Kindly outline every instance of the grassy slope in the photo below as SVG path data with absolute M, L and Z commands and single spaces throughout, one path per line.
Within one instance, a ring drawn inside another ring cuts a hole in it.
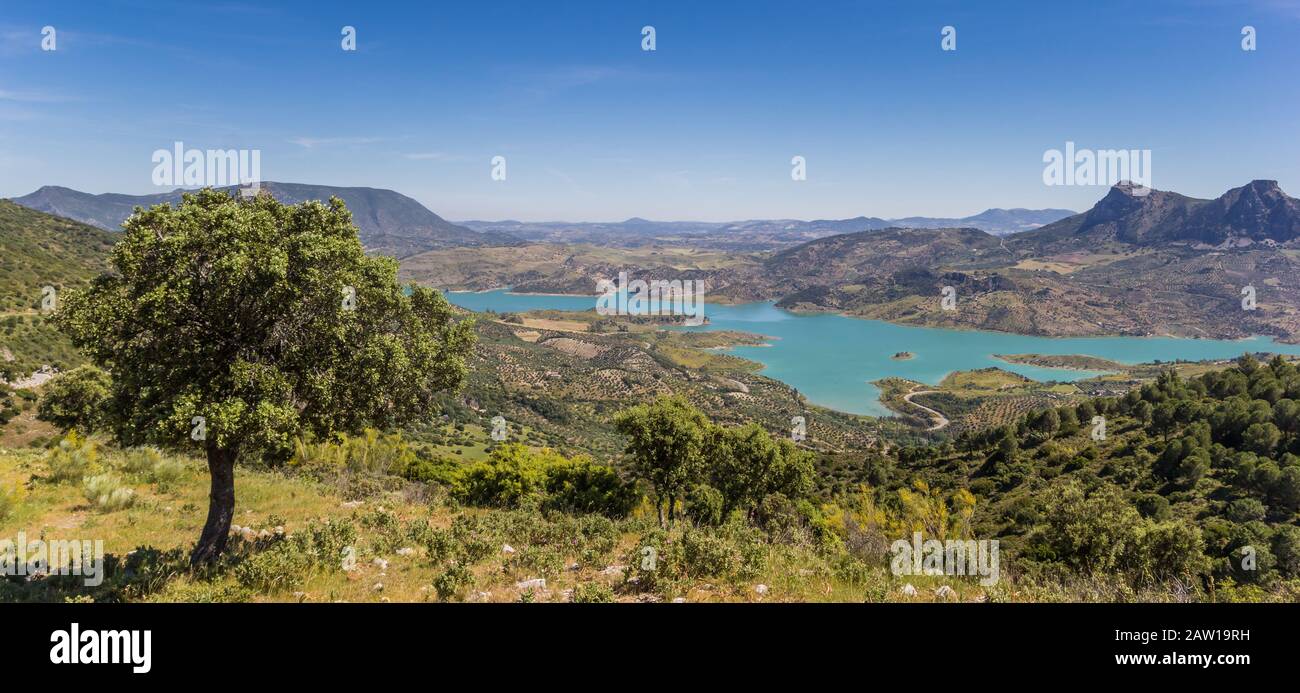
M 43 286 L 53 286 L 58 291 L 85 286 L 91 278 L 107 269 L 107 258 L 115 239 L 114 234 L 83 224 L 27 209 L 6 200 L 0 200 L 0 347 L 7 348 L 13 360 L 4 359 L 0 350 L 0 367 L 15 375 L 26 374 L 46 363 L 63 369 L 81 362 L 82 358 L 72 347 L 40 314 Z
M 309 520 L 352 518 L 358 525 L 357 570 L 349 573 L 330 566 L 313 570 L 303 584 L 284 589 L 254 590 L 243 589 L 231 573 L 200 579 L 178 570 L 169 572 L 146 593 L 125 595 L 128 601 L 291 601 L 412 602 L 436 600 L 430 584 L 440 573 L 417 542 L 397 542 L 415 548 L 414 556 L 399 555 L 381 528 L 364 526 L 380 507 L 405 523 L 424 520 L 434 527 L 446 528 L 458 514 L 505 517 L 506 510 L 455 510 L 440 501 L 423 502 L 408 488 L 371 494 L 360 504 L 347 501 L 339 487 L 302 477 L 242 468 L 238 471 L 235 525 L 263 530 L 280 523 L 289 534 L 302 529 Z M 55 485 L 39 479 L 48 472 L 41 451 L 0 451 L 0 488 L 27 487 L 17 511 L 0 522 L 0 537 L 14 537 L 18 531 L 51 539 L 104 539 L 106 553 L 120 557 L 140 548 L 187 550 L 200 531 L 206 507 L 207 481 L 201 461 L 186 457 L 184 477 L 165 491 L 149 483 L 132 483 L 139 497 L 134 507 L 108 513 L 91 510 L 76 485 Z M 732 582 L 706 578 L 694 580 L 680 592 L 688 601 L 861 601 L 868 598 L 914 601 L 934 601 L 933 588 L 950 583 L 964 599 L 979 599 L 985 592 L 976 583 L 924 577 L 892 578 L 883 565 L 867 584 L 850 585 L 829 576 L 811 552 L 794 552 L 775 547 L 770 550 L 768 569 L 748 580 Z M 617 545 L 598 559 L 571 569 L 582 557 L 575 552 L 564 555 L 563 568 L 548 579 L 546 590 L 533 590 L 534 601 L 567 601 L 567 591 L 584 582 L 608 585 L 620 601 L 644 601 L 648 598 L 621 584 L 620 575 L 600 572 L 609 566 L 621 565 L 625 555 L 634 554 L 647 524 L 641 519 L 620 522 Z M 459 597 L 485 601 L 520 601 L 526 591 L 514 583 L 540 575 L 499 550 L 507 542 L 521 554 L 529 550 L 528 536 L 507 536 L 495 546 L 492 555 L 473 566 L 474 586 Z M 232 535 L 233 554 L 257 552 L 254 544 Z M 906 581 L 921 589 L 917 598 L 906 597 L 899 591 Z M 765 596 L 753 590 L 759 583 L 771 587 Z M 56 595 L 71 598 L 81 591 L 72 589 Z M 389 561 L 386 569 L 375 563 L 375 558 Z

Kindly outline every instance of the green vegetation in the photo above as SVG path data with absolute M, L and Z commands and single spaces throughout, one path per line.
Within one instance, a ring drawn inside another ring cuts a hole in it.
M 85 287 L 94 276 L 107 269 L 107 257 L 117 235 L 84 224 L 30 210 L 7 200 L 0 200 L 0 378 L 11 380 L 26 376 L 46 364 L 58 369 L 69 368 L 84 362 L 84 357 L 40 314 L 47 287 L 54 288 L 55 306 L 65 290 Z
M 619 468 L 517 444 L 498 445 L 485 461 L 468 463 L 437 455 L 429 444 L 375 431 L 324 443 L 298 444 L 290 463 L 256 462 L 240 473 L 248 496 L 238 510 L 233 547 L 200 573 L 186 570 L 185 552 L 206 492 L 200 462 L 147 448 L 117 451 L 72 435 L 45 454 L 0 453 L 0 488 L 29 488 L 24 498 L 8 493 L 0 530 L 49 527 L 87 506 L 113 548 L 109 581 L 95 589 L 65 579 L 0 584 L 0 599 L 185 600 L 189 601 L 304 600 L 639 601 L 869 600 L 1294 601 L 1300 594 L 1300 370 L 1279 358 L 1266 365 L 1246 356 L 1236 367 L 1183 380 L 1172 372 L 1130 394 L 1035 412 L 1001 428 L 964 435 L 942 445 L 813 455 L 752 425 L 720 426 L 677 397 L 627 409 L 616 418 L 629 452 Z M 917 531 L 938 539 L 998 539 L 1002 547 L 1001 581 L 985 587 L 976 577 L 892 575 L 889 546 Z M 167 484 L 149 474 L 169 462 L 179 469 Z M 1105 417 L 1105 438 L 1094 440 L 1094 417 Z M 132 501 L 110 500 L 116 489 L 130 489 Z
M 1081 577 L 1120 576 L 1129 589 L 1174 584 L 1187 595 L 1212 595 L 1219 589 L 1273 590 L 1274 595 L 1296 589 L 1296 563 L 1289 562 L 1300 504 L 1300 443 L 1300 370 L 1280 357 L 1265 365 L 1246 355 L 1235 367 L 1185 380 L 1172 371 L 1122 397 L 1095 399 L 1022 417 L 1015 424 L 965 435 L 944 447 L 901 449 L 898 463 L 941 488 L 967 488 L 986 501 L 975 515 L 976 535 L 1001 537 L 1017 556 L 1026 575 L 1063 582 Z M 1105 438 L 1092 439 L 1104 419 Z
M 41 309 L 42 289 L 46 286 L 54 286 L 56 290 L 83 287 L 97 274 L 107 269 L 107 258 L 117 235 L 87 225 L 28 209 L 7 200 L 0 200 L 0 314 L 36 313 Z

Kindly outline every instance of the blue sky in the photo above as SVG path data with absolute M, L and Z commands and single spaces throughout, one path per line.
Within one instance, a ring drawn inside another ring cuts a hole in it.
M 853 216 L 962 216 L 996 206 L 1088 208 L 1105 188 L 1044 186 L 1042 154 L 1071 140 L 1084 149 L 1151 149 L 1154 187 L 1208 198 L 1255 178 L 1276 178 L 1292 195 L 1300 195 L 1300 0 L 1020 2 L 727 2 L 328 2 L 278 3 L 76 2 L 7 0 L 0 10 L 0 196 L 18 196 L 50 183 L 93 192 L 153 193 L 151 153 L 183 140 L 187 147 L 261 149 L 264 180 L 385 187 L 409 194 L 448 219 L 615 220 L 635 216 L 657 219 L 837 218 Z M 357 27 L 357 52 L 341 50 L 342 26 Z M 791 181 L 789 160 L 806 157 L 808 180 Z M 940 50 L 941 27 L 957 29 L 957 51 Z M 57 51 L 40 51 L 41 28 L 57 29 Z M 641 51 L 641 27 L 655 26 L 657 51 Z M 1243 25 L 1256 27 L 1258 50 L 1241 51 Z M 491 181 L 490 160 L 506 156 L 507 180 Z

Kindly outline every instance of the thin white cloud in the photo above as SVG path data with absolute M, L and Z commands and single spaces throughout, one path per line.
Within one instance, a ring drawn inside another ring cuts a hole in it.
M 53 93 L 36 91 L 17 91 L 4 89 L 0 89 L 0 101 L 5 101 L 25 103 L 54 103 L 65 102 L 73 100 L 69 97 Z
M 401 155 L 405 158 L 410 160 L 433 161 L 463 161 L 467 160 L 465 156 L 443 153 L 445 152 L 412 152 Z
M 376 143 L 382 141 L 382 138 L 372 137 L 326 137 L 322 138 L 308 137 L 296 137 L 289 140 L 290 143 L 297 145 L 306 149 L 314 149 L 318 147 L 341 146 L 352 146 Z
M 528 67 L 499 67 L 498 72 L 511 83 L 514 92 L 533 98 L 547 98 L 570 90 L 612 80 L 630 77 L 632 73 L 628 70 L 608 66 L 576 65 L 540 70 Z

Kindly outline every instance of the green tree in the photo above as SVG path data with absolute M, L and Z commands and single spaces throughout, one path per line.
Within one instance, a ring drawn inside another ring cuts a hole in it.
M 1242 441 L 1242 447 L 1261 456 L 1270 456 L 1281 438 L 1281 432 L 1273 423 L 1254 423 L 1249 426 L 1243 434 Z
M 75 429 L 87 434 L 107 426 L 110 412 L 107 408 L 111 386 L 111 380 L 107 372 L 86 364 L 54 378 L 46 384 L 44 394 L 38 406 L 37 417 L 64 430 Z
M 1087 575 L 1112 572 L 1122 567 L 1137 545 L 1143 524 L 1138 512 L 1124 500 L 1122 493 L 1116 486 L 1106 484 L 1089 492 L 1076 480 L 1071 480 L 1051 488 L 1044 496 L 1043 504 L 1047 521 L 1034 539 L 1045 555 L 1050 555 Z
M 751 423 L 744 426 L 729 428 L 714 428 L 710 433 L 706 458 L 712 486 L 720 490 L 724 498 L 723 516 L 738 508 L 752 515 L 753 510 L 767 495 L 779 493 L 795 501 L 806 496 L 812 491 L 814 475 L 814 463 L 812 454 L 800 450 L 788 439 L 775 439 L 759 424 Z
M 615 429 L 629 439 L 625 451 L 632 457 L 631 468 L 634 476 L 650 484 L 661 526 L 671 523 L 675 518 L 675 505 L 698 475 L 703 465 L 706 439 L 711 425 L 706 417 L 681 397 L 662 397 L 647 405 L 639 405 L 620 412 L 615 418 Z M 667 516 L 665 520 L 665 503 L 667 507 Z
M 1278 528 L 1272 539 L 1272 551 L 1277 561 L 1277 567 L 1287 578 L 1295 578 L 1300 577 L 1300 528 L 1293 525 L 1285 525 Z
M 129 217 L 111 256 L 111 271 L 98 277 L 89 289 L 66 296 L 55 320 L 96 363 L 113 374 L 111 408 L 119 442 L 132 445 L 147 442 L 176 446 L 199 440 L 206 454 L 211 480 L 208 516 L 190 560 L 193 566 L 213 561 L 224 548 L 234 508 L 234 467 L 237 457 L 286 457 L 296 436 L 395 426 L 413 419 L 431 405 L 436 392 L 459 386 L 473 339 L 472 322 L 454 320 L 452 308 L 438 292 L 412 286 L 408 296 L 396 282 L 396 261 L 365 256 L 349 212 L 339 199 L 285 206 L 265 194 L 241 200 L 213 190 L 185 195 L 179 207 L 162 204 Z
M 1144 427 L 1152 425 L 1153 417 L 1153 408 L 1150 402 L 1144 400 L 1138 402 L 1133 409 L 1133 415 Z

